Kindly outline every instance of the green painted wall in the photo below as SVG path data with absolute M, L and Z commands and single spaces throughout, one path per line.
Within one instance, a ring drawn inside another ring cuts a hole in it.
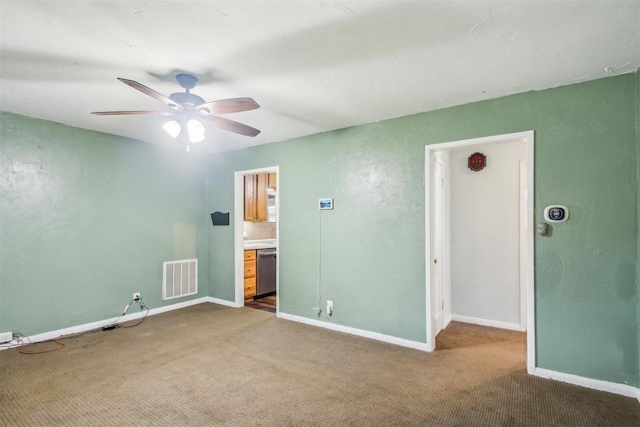
M 0 331 L 11 330 L 30 335 L 101 320 L 118 315 L 135 291 L 140 291 L 150 307 L 161 307 L 162 261 L 195 257 L 199 258 L 200 296 L 207 296 L 208 256 L 207 234 L 202 229 L 210 227 L 207 208 L 206 180 L 197 163 L 199 158 L 141 142 L 6 113 L 0 113 Z
M 199 158 L 140 142 L 0 112 L 0 329 L 35 334 L 116 316 L 134 291 L 141 291 L 153 308 L 161 305 L 161 261 L 197 256 L 200 262 L 200 294 L 233 300 L 233 227 L 211 227 L 208 216 L 213 210 L 233 211 L 233 171 L 280 165 L 280 311 L 314 319 L 317 300 L 319 235 L 322 226 L 322 301 L 334 299 L 335 316 L 322 320 L 418 341 L 425 341 L 424 146 L 428 144 L 527 130 L 536 130 L 536 221 L 541 221 L 544 205 L 563 202 L 571 209 L 571 221 L 554 227 L 551 237 L 536 237 L 536 293 L 538 366 L 553 370 L 620 383 L 640 385 L 639 336 L 640 250 L 638 168 L 640 161 L 640 78 L 638 73 L 549 90 L 528 93 L 212 156 L 206 177 L 200 173 Z M 336 210 L 319 213 L 316 207 L 319 197 L 335 197 Z
M 633 74 L 564 87 L 528 93 L 316 135 L 214 156 L 210 169 L 210 210 L 233 211 L 233 171 L 280 165 L 280 307 L 282 312 L 315 319 L 313 309 L 317 304 L 318 258 L 320 219 L 322 230 L 322 300 L 334 299 L 334 317 L 320 320 L 425 342 L 424 145 L 529 130 L 536 130 L 535 173 L 535 220 L 542 221 L 543 207 L 553 203 L 565 204 L 571 209 L 571 221 L 553 227 L 552 237 L 535 236 L 537 337 L 537 358 L 539 367 L 619 383 L 638 384 L 637 228 L 636 107 L 638 100 L 635 88 L 637 76 Z M 233 300 L 233 226 L 210 229 L 210 282 L 212 297 Z M 319 197 L 335 197 L 335 210 L 319 213 L 316 207 Z
M 637 158 L 636 162 L 637 182 L 637 205 L 636 216 L 638 221 L 637 232 L 637 254 L 639 259 L 640 257 L 640 68 L 635 72 L 636 80 L 636 135 L 637 141 L 636 150 Z M 636 385 L 640 388 L 640 260 L 636 261 L 637 303 L 637 312 L 636 325 L 638 346 L 637 351 L 637 359 L 638 363 L 636 379 L 637 380 Z

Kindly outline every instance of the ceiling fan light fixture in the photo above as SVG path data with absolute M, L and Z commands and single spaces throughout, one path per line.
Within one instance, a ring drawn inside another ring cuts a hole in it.
M 181 131 L 181 126 L 177 121 L 173 120 L 169 121 L 162 125 L 163 129 L 173 138 L 177 138 Z
M 190 134 L 189 138 L 190 142 L 194 143 L 198 143 L 204 140 L 205 136 L 204 134 L 200 134 L 200 135 L 191 136 Z
M 189 140 L 193 143 L 200 142 L 204 140 L 204 135 L 205 131 L 204 127 L 201 122 L 195 119 L 190 119 L 187 124 L 187 129 L 189 136 Z

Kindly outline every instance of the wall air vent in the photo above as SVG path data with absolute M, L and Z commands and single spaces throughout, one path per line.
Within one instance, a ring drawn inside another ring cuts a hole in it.
M 168 261 L 163 263 L 163 300 L 167 300 L 197 294 L 198 290 L 197 283 L 197 259 L 188 259 L 184 260 Z

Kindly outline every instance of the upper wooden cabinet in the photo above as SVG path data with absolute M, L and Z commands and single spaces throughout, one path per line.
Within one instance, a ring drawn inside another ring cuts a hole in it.
M 249 175 L 244 176 L 244 220 L 247 221 L 263 222 L 268 220 L 267 203 L 267 188 L 269 184 L 269 174 L 265 173 Z M 275 173 L 274 175 L 274 186 L 275 184 Z
M 275 191 L 277 186 L 276 181 L 276 173 L 274 172 L 268 174 L 268 188 Z

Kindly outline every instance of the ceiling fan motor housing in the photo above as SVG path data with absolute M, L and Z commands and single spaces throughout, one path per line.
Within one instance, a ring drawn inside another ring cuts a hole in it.
M 194 107 L 205 103 L 205 100 L 199 96 L 191 93 L 185 92 L 177 92 L 179 93 L 174 93 L 169 96 L 171 100 L 185 107 L 189 108 L 189 107 L 193 108 Z

